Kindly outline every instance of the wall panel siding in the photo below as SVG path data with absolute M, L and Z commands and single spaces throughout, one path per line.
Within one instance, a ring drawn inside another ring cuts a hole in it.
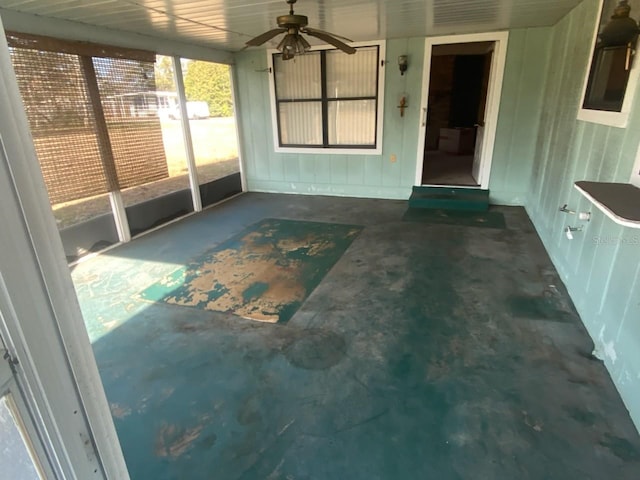
M 383 148 L 383 155 L 334 155 L 274 153 L 271 113 L 266 53 L 262 50 L 248 50 L 236 56 L 240 110 L 241 139 L 244 145 L 244 162 L 249 190 L 261 190 L 290 193 L 327 194 L 402 199 L 407 199 L 415 180 L 417 148 L 420 125 L 424 38 L 388 40 L 386 50 L 388 64 L 385 68 L 385 104 Z M 534 147 L 539 122 L 542 99 L 541 83 L 544 79 L 550 28 L 517 29 L 511 32 L 490 186 L 493 203 L 523 205 L 530 181 Z M 409 55 L 409 69 L 402 77 L 397 66 L 398 55 Z M 397 106 L 403 93 L 407 98 L 409 107 L 401 118 Z
M 576 117 L 581 100 L 583 81 L 588 65 L 592 32 L 598 15 L 598 0 L 586 0 L 550 30 L 549 64 L 546 75 L 539 133 L 535 143 L 530 188 L 525 206 L 553 261 L 564 280 L 585 325 L 594 341 L 595 349 L 602 357 L 636 425 L 640 426 L 640 231 L 619 226 L 602 214 L 573 188 L 574 181 L 583 180 L 628 182 L 640 139 L 640 93 L 636 95 L 628 128 L 622 129 L 578 121 Z M 592 211 L 592 221 L 587 224 L 585 231 L 569 241 L 563 233 L 564 226 L 580 223 L 575 217 L 559 212 L 557 208 L 565 203 L 573 210 Z M 541 47 L 540 56 L 547 52 Z
M 493 203 L 523 205 L 529 185 L 533 158 L 533 150 L 540 120 L 540 111 L 542 104 L 542 90 L 539 86 L 544 83 L 548 56 L 550 27 L 511 31 L 510 35 L 498 124 L 490 182 L 491 198 Z

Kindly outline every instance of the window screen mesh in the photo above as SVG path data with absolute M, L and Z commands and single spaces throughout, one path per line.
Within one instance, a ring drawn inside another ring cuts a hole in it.
M 51 203 L 55 204 L 108 192 L 107 182 L 102 165 L 96 130 L 95 118 L 89 105 L 87 91 L 78 56 L 34 50 L 11 48 L 11 56 L 44 179 L 47 187 Z
M 94 58 L 93 62 L 105 117 L 120 187 L 124 189 L 167 178 L 168 172 L 160 121 L 158 114 L 158 98 L 155 94 L 155 84 L 154 63 L 134 60 L 107 58 Z
M 158 113 L 158 103 L 155 88 L 153 55 L 137 51 L 109 51 L 110 55 L 133 54 L 137 59 L 94 57 L 51 51 L 57 48 L 70 53 L 79 48 L 83 54 L 92 52 L 102 55 L 106 47 L 70 44 L 45 37 L 22 38 L 15 34 L 8 34 L 12 59 L 44 179 L 53 205 L 98 195 L 119 188 L 129 188 L 169 177 Z

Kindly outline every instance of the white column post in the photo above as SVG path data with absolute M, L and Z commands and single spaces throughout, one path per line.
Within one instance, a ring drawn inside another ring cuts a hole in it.
M 183 75 L 180 56 L 172 56 L 174 69 L 174 78 L 179 100 L 181 123 L 187 161 L 189 181 L 191 187 L 194 212 L 202 212 L 202 205 L 194 153 L 187 108 L 187 101 L 184 86 Z
M 109 193 L 109 197 L 116 227 L 119 239 L 122 242 L 129 242 L 131 239 L 130 229 L 121 192 L 119 191 L 113 191 Z
M 237 147 L 238 151 L 238 157 L 241 179 L 241 187 L 243 192 L 247 192 L 246 170 L 243 161 L 243 149 L 242 138 L 240 129 L 241 127 L 241 123 L 239 98 L 237 86 L 236 64 L 230 66 L 230 78 L 233 107 L 233 111 L 236 130 Z

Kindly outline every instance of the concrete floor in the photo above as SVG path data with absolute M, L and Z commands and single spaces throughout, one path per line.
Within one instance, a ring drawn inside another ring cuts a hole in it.
M 640 471 L 640 439 L 603 365 L 591 357 L 592 344 L 525 212 L 519 208 L 500 208 L 507 220 L 506 230 L 400 222 L 407 202 L 258 194 L 246 194 L 78 265 L 72 272 L 132 479 L 562 479 L 637 479 Z M 150 283 L 249 225 L 268 217 L 362 224 L 365 228 L 288 324 L 263 324 L 230 315 L 138 300 L 135 296 Z
M 447 185 L 478 186 L 477 182 L 471 175 L 474 155 L 461 155 L 444 152 L 437 150 L 425 151 L 425 156 L 423 168 L 422 184 L 439 185 Z

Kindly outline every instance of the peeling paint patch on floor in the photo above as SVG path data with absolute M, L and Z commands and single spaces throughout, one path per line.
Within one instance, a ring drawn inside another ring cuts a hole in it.
M 175 425 L 170 425 L 164 424 L 160 429 L 157 435 L 156 446 L 156 454 L 160 457 L 165 457 L 176 458 L 184 454 L 198 438 L 203 428 L 203 425 L 198 425 L 194 427 L 186 429 Z
M 359 226 L 275 219 L 266 219 L 256 224 L 199 257 L 186 266 L 177 269 L 140 293 L 141 299 L 214 311 L 233 313 L 242 317 L 267 323 L 286 322 L 298 309 L 302 303 L 339 259 L 363 228 Z

